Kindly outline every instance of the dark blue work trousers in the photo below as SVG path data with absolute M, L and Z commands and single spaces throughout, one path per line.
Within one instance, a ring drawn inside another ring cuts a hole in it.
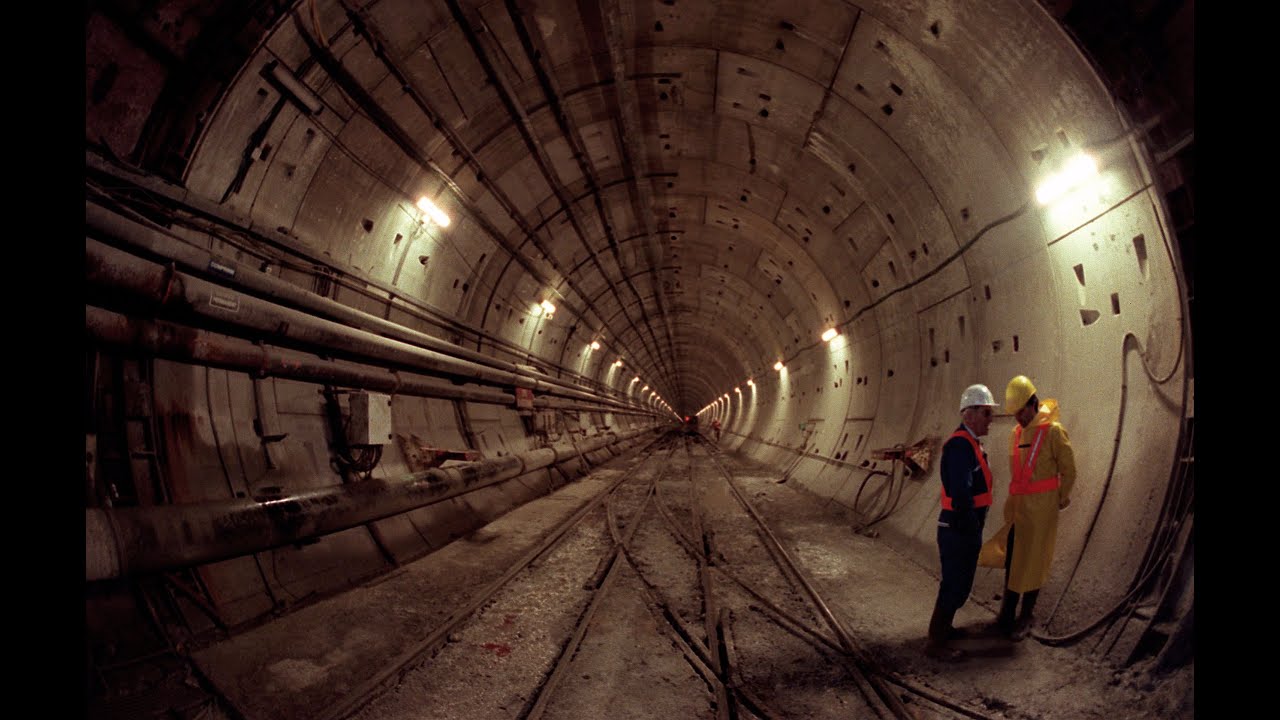
M 941 563 L 941 580 L 937 604 L 948 611 L 958 610 L 966 601 L 971 591 L 975 577 L 978 558 L 982 543 L 982 535 L 985 522 L 985 513 L 976 514 L 975 527 L 958 530 L 952 527 L 939 526 L 937 530 L 937 539 Z

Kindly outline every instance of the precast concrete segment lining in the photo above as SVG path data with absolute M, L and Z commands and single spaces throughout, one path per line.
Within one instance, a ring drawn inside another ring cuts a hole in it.
M 1060 128 L 1078 128 L 1082 136 L 1094 141 L 1115 135 L 1116 117 L 1113 113 L 1081 113 L 1080 108 L 1114 108 L 1113 102 L 1078 48 L 1040 4 L 1009 1 L 979 5 L 956 5 L 943 8 L 921 3 L 902 3 L 874 0 L 862 3 L 867 11 L 947 71 L 954 84 L 979 108 L 1018 161 Z M 927 29 L 936 21 L 948 28 L 935 37 Z M 1032 114 L 1002 112 L 1002 108 L 1033 108 Z
M 766 314 L 764 321 L 759 321 L 758 315 L 752 310 L 752 317 L 748 318 L 745 314 L 733 311 L 743 309 L 743 305 L 733 303 L 737 299 L 760 301 L 763 306 L 764 300 L 754 293 L 747 295 L 735 295 L 731 293 L 730 297 L 725 299 L 724 311 L 714 309 L 715 303 L 705 306 L 701 304 L 695 305 L 678 304 L 673 307 L 673 330 L 694 329 L 694 343 L 698 334 L 705 332 L 715 332 L 714 328 L 728 325 L 737 330 L 740 342 L 748 347 L 764 346 L 759 336 L 785 337 L 787 332 L 761 333 L 761 326 L 772 329 L 775 322 L 781 327 L 781 320 L 776 313 Z M 703 281 L 703 278 L 690 278 L 691 285 Z M 683 322 L 686 316 L 693 316 L 693 322 Z M 619 335 L 620 339 L 625 337 L 627 330 Z
M 954 84 L 947 70 L 935 64 L 921 49 L 905 42 L 894 42 L 892 52 L 882 50 L 884 39 L 897 34 L 869 14 L 855 31 L 833 89 L 843 102 L 859 109 L 868 120 L 874 121 L 930 182 L 928 187 L 939 197 L 935 200 L 955 227 L 966 218 L 980 224 L 990 216 L 961 217 L 961 208 L 991 211 L 976 204 L 978 187 L 988 207 L 1001 208 L 1017 203 L 1013 196 L 1022 193 L 1023 181 L 1009 152 L 979 109 Z
M 329 67 L 331 73 L 336 67 L 337 69 L 337 65 L 333 65 L 333 67 Z M 366 108 L 369 108 L 371 102 L 367 101 L 365 103 Z M 385 119 L 384 124 L 391 121 L 389 119 Z M 476 217 L 476 213 L 471 213 L 472 217 Z M 416 153 L 415 152 L 411 152 L 411 155 Z M 495 234 L 495 237 L 499 237 L 500 241 L 500 237 Z M 403 135 L 402 131 L 399 135 Z M 349 86 L 348 90 L 349 92 Z M 489 233 L 492 234 L 494 233 Z M 348 84 L 349 85 L 349 81 Z
M 467 35 L 472 48 L 499 89 L 504 104 L 519 123 L 519 128 L 527 146 L 532 150 L 535 158 L 552 191 L 557 195 L 578 238 L 591 257 L 597 270 L 616 295 L 617 289 L 606 273 L 588 239 L 587 231 L 583 228 L 571 209 L 572 203 L 560 181 L 553 175 L 543 145 L 531 134 L 529 119 L 523 108 L 515 101 L 514 93 L 504 71 L 493 61 L 492 36 L 487 32 L 483 38 L 468 30 Z M 451 10 L 460 23 L 465 21 L 461 8 L 451 0 Z M 648 326 L 647 317 L 642 307 L 641 323 Z M 649 327 L 655 350 L 658 346 L 657 338 Z M 609 226 L 608 220 L 602 217 L 601 221 L 607 234 Z M 656 360 L 660 367 L 664 365 L 659 351 Z M 590 176 L 590 171 L 583 165 L 583 176 Z M 632 292 L 638 296 L 635 288 L 628 283 Z M 603 207 L 597 204 L 597 211 L 604 212 Z M 627 316 L 628 325 L 633 321 Z
M 682 77 L 687 111 L 716 95 L 720 104 L 730 98 L 731 83 L 704 87 L 711 57 L 751 56 L 750 72 L 769 63 L 788 71 L 768 70 L 757 75 L 799 73 L 817 88 L 838 87 L 823 107 L 806 152 L 794 160 L 795 139 L 767 131 L 779 113 L 741 121 L 660 110 L 679 106 L 654 78 L 627 79 L 645 114 L 656 110 L 649 133 L 674 131 L 668 142 L 644 142 L 652 168 L 685 168 L 669 189 L 687 196 L 678 203 L 683 260 L 713 254 L 719 237 L 703 229 L 722 219 L 707 199 L 699 210 L 695 196 L 735 198 L 737 179 L 703 164 L 704 179 L 693 183 L 690 157 L 710 157 L 752 179 L 749 207 L 763 206 L 766 191 L 777 194 L 777 209 L 759 229 L 770 237 L 809 251 L 831 286 L 840 320 L 855 316 L 845 334 L 858 340 L 844 387 L 826 383 L 819 400 L 802 386 L 832 375 L 820 361 L 826 349 L 807 338 L 788 384 L 786 405 L 766 398 L 761 386 L 746 426 L 776 427 L 782 442 L 798 437 L 796 418 L 834 414 L 832 391 L 847 392 L 848 414 L 877 413 L 877 438 L 894 442 L 913 439 L 937 417 L 954 418 L 952 382 L 968 375 L 988 377 L 994 391 L 1009 373 L 1032 372 L 1048 386 L 1069 389 L 1063 404 L 1076 414 L 1070 425 L 1099 427 L 1075 439 L 1084 446 L 1107 445 L 1102 405 L 1091 410 L 1082 388 L 1104 388 L 1117 367 L 1081 359 L 1084 347 L 1129 356 L 1131 380 L 1139 380 L 1132 339 L 1107 351 L 1119 326 L 1141 341 L 1143 359 L 1159 372 L 1183 356 L 1170 331 L 1182 324 L 1155 288 L 1170 289 L 1173 270 L 1162 266 L 1136 287 L 1117 270 L 1129 259 L 1100 252 L 1097 270 L 1080 238 L 1102 226 L 1116 226 L 1117 246 L 1134 247 L 1132 238 L 1143 236 L 1153 257 L 1161 236 L 1124 217 L 1156 190 L 1145 185 L 1142 159 L 1121 155 L 1105 176 L 1112 186 L 1046 210 L 1035 210 L 994 228 L 949 266 L 914 286 L 989 223 L 1018 207 L 1041 172 L 1073 150 L 1114 136 L 1124 128 L 1101 84 L 1043 8 L 1007 1 L 984 7 L 870 2 L 849 49 L 830 44 L 841 23 L 797 23 L 784 3 L 706 5 L 642 3 L 636 12 L 634 45 L 671 42 L 694 47 L 629 48 L 627 56 L 664 73 L 695 57 L 700 62 Z M 588 88 L 599 54 L 594 55 L 572 2 L 538 4 L 532 22 L 547 39 L 547 62 L 565 90 L 570 124 L 584 128 L 601 124 L 609 108 L 599 100 L 619 90 L 599 84 Z M 469 138 L 490 149 L 505 187 L 526 175 L 509 155 L 511 118 L 489 117 L 461 118 Z M 363 211 L 382 202 L 373 188 L 346 195 L 336 184 L 350 165 L 321 170 L 329 187 L 309 202 L 354 202 L 349 219 L 370 218 L 378 229 L 398 226 L 394 210 Z M 368 246 L 359 230 L 336 232 L 316 224 L 333 238 L 318 244 L 383 277 L 394 255 L 383 248 L 363 247 L 352 253 L 344 237 Z M 303 178 L 322 160 L 298 138 L 308 124 L 336 122 L 333 111 L 299 122 L 286 107 L 274 123 L 296 127 L 274 150 L 269 167 L 280 154 L 298 153 Z M 783 297 L 778 306 L 796 327 L 757 326 L 757 333 L 785 343 L 807 323 L 806 312 L 825 319 L 831 312 L 818 298 Z M 508 337 L 528 333 L 527 346 L 550 356 L 566 347 L 562 317 L 543 336 L 509 318 L 494 320 L 494 333 Z M 1159 429 L 1177 422 L 1157 408 L 1178 403 L 1133 381 L 1129 407 Z M 405 51 L 448 49 L 449 29 L 436 21 L 425 36 L 399 27 Z M 815 216 L 815 204 L 792 202 L 823 188 L 822 207 L 831 203 L 826 178 L 852 191 L 828 215 Z M 202 145 L 196 164 L 215 166 L 244 151 L 243 137 L 222 147 Z M 260 217 L 283 217 L 303 205 L 295 185 L 274 190 L 283 200 Z M 550 113 L 529 104 L 529 83 L 517 83 L 517 92 L 539 132 L 549 129 Z M 810 242 L 780 229 L 806 215 L 836 228 L 817 227 Z M 683 330 L 671 349 L 694 359 L 672 361 L 681 371 L 703 359 Z M 1127 436 L 1134 455 L 1157 465 L 1166 448 Z M 850 18 L 859 9 L 847 4 L 816 3 L 804 6 L 810 17 L 826 17 L 827 8 Z M 464 101 L 475 115 L 497 106 L 487 90 L 479 89 Z M 700 310 L 679 312 L 673 320 L 738 327 Z M 260 125 L 267 110 L 250 108 L 247 86 L 238 122 Z M 910 547 L 929 546 L 928 527 L 903 526 Z M 591 143 L 592 162 L 618 148 L 611 134 Z M 745 82 L 730 102 L 741 102 L 749 89 L 776 99 L 781 96 Z M 1148 503 L 1136 498 L 1102 508 L 1109 515 Z M 446 69 L 463 62 L 456 48 L 441 53 Z M 278 51 L 292 68 L 303 61 L 296 48 Z M 518 200 L 522 209 L 549 191 L 538 187 Z M 793 179 L 787 176 L 821 162 L 828 170 Z M 443 292 L 440 306 L 475 312 Z M 581 280 L 584 291 L 594 296 L 604 277 Z M 899 392 L 901 385 L 919 385 L 913 401 L 906 402 Z M 928 515 L 923 502 L 910 508 L 911 524 Z M 419 273 L 414 292 L 438 293 Z M 813 282 L 818 276 L 797 270 L 796 288 Z M 1071 267 L 1085 264 L 1089 283 L 1077 282 Z M 394 96 L 394 86 L 382 79 L 377 98 Z M 761 360 L 744 350 L 733 361 L 753 365 Z M 1128 478 L 1135 472 L 1127 454 L 1117 465 Z M 396 3 L 382 2 L 376 10 L 393 19 Z M 354 148 L 360 130 L 354 121 L 346 124 Z M 332 91 L 325 93 L 335 109 L 349 115 Z M 466 68 L 438 74 L 466 81 Z M 370 150 L 374 164 L 387 160 L 386 150 Z M 227 184 L 210 182 L 207 189 L 215 198 Z M 622 386 L 633 375 L 629 366 L 616 376 Z M 756 383 L 774 382 L 767 367 Z M 256 161 L 245 183 L 258 182 Z M 478 228 L 461 221 L 457 227 L 473 234 Z M 263 186 L 286 181 L 273 173 Z M 641 298 L 641 307 L 655 308 L 655 300 Z M 1081 311 L 1101 313 L 1087 323 Z M 825 441 L 831 423 L 817 431 Z M 1078 532 L 1063 542 L 1083 542 Z M 699 285 L 686 276 L 691 294 Z M 940 350 L 930 342 L 955 344 Z M 716 78 L 730 68 L 722 61 Z
M 664 327 L 669 352 L 675 353 L 671 313 L 665 298 L 672 280 L 666 279 L 667 288 L 663 287 L 664 277 L 671 278 L 662 264 L 665 248 L 661 234 L 655 234 L 654 218 L 655 204 L 652 188 L 644 178 L 648 175 L 646 158 L 637 138 L 642 134 L 641 122 L 636 107 L 636 100 L 625 83 L 615 83 L 623 124 L 624 144 L 624 165 L 635 179 L 630 185 L 633 211 L 647 239 L 643 246 L 647 253 L 649 269 L 650 289 Z M 612 11 L 614 6 L 606 8 L 605 21 L 609 31 L 609 44 L 615 67 L 615 75 L 625 72 L 625 64 L 618 51 L 619 29 Z M 683 382 L 677 365 L 670 381 L 679 386 Z M 648 319 L 642 304 L 642 314 Z
M 735 353 L 727 352 L 733 349 L 733 345 L 715 342 L 683 349 L 691 379 L 696 378 L 708 383 L 708 388 L 716 397 L 729 392 L 730 388 L 739 385 L 745 381 L 744 374 L 739 356 Z

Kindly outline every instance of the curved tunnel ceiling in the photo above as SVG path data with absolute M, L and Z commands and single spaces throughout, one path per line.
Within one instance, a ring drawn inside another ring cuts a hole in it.
M 1143 560 L 1130 550 L 1158 535 L 1193 415 L 1190 319 L 1179 242 L 1186 223 L 1169 210 L 1169 159 L 1194 141 L 1161 107 L 1111 95 L 1125 83 L 1102 79 L 1054 15 L 1037 2 L 641 1 L 318 0 L 292 3 L 177 3 L 131 18 L 121 4 L 106 3 L 89 21 L 87 141 L 107 152 L 90 159 L 93 196 L 127 192 L 101 181 L 103 165 L 127 165 L 164 178 L 128 200 L 166 193 L 192 208 L 170 225 L 203 251 L 278 262 L 280 279 L 336 301 L 326 272 L 342 283 L 341 303 L 505 361 L 609 390 L 652 408 L 722 420 L 727 446 L 780 469 L 817 495 L 853 509 L 879 449 L 945 437 L 956 426 L 956 399 L 971 382 L 987 383 L 998 398 L 1009 377 L 1025 373 L 1061 405 L 1079 465 L 1078 521 L 1062 528 L 1058 547 L 1076 562 L 1054 570 L 1064 616 L 1083 624 L 1130 589 L 1124 584 Z M 933 554 L 937 486 L 912 483 L 884 532 L 913 553 Z M 1098 160 L 1098 175 L 1045 205 L 1033 193 L 1083 150 Z M 429 428 L 451 444 L 466 445 L 451 412 Z M 157 390 L 186 403 L 188 376 L 174 371 Z M 254 232 L 288 244 L 288 252 L 254 255 Z M 416 206 L 429 197 L 451 220 L 441 227 Z M 193 226 L 191 216 L 235 218 L 216 232 Z M 1189 18 L 1193 4 L 1159 4 Z M 179 414 L 209 413 L 196 399 Z M 306 438 L 325 447 L 316 423 Z M 508 406 L 512 431 L 526 430 Z
M 975 287 L 973 271 L 1015 265 L 1023 258 L 984 254 L 983 234 L 1018 234 L 1029 257 L 1068 230 L 1030 200 L 1035 184 L 1081 147 L 1110 150 L 1105 169 L 1127 183 L 1144 171 L 1125 142 L 1127 129 L 1104 88 L 1054 19 L 1034 3 L 1004 2 L 981 7 L 817 0 L 810 2 L 566 2 L 299 2 L 276 23 L 219 101 L 185 171 L 187 186 L 270 226 L 283 226 L 333 256 L 391 280 L 384 235 L 419 219 L 414 201 L 429 196 L 454 219 L 449 228 L 426 228 L 439 259 L 470 278 L 478 290 L 445 310 L 482 325 L 499 305 L 524 313 L 545 298 L 556 304 L 557 348 L 532 346 L 536 353 L 564 364 L 595 338 L 683 413 L 696 411 L 737 384 L 822 345 L 818 334 L 832 326 L 846 333 L 865 315 L 872 324 L 851 341 L 853 353 L 878 355 L 884 325 Z

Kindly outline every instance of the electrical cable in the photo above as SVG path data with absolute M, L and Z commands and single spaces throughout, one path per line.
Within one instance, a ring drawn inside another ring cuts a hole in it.
M 843 330 L 858 320 L 862 315 L 878 306 L 899 293 L 910 289 L 922 283 L 935 275 L 959 258 L 980 239 L 992 230 L 1021 216 L 1031 207 L 1031 200 L 1027 199 L 1024 203 L 1011 212 L 990 222 L 982 228 L 970 239 L 958 247 L 956 251 L 944 259 L 937 265 L 917 278 L 888 292 L 884 295 L 862 307 L 845 320 L 835 325 L 836 328 Z M 797 348 L 793 354 L 780 359 L 784 364 L 788 364 L 804 352 L 822 344 L 818 342 Z M 767 377 L 763 370 L 751 374 Z
M 1033 637 L 1047 644 L 1056 644 L 1076 639 L 1112 617 L 1127 603 L 1134 592 L 1144 587 L 1171 548 L 1172 538 L 1177 534 L 1172 530 L 1189 512 L 1195 491 L 1186 492 L 1186 473 L 1182 472 L 1174 481 L 1172 491 L 1167 493 L 1160 517 L 1139 570 L 1140 577 L 1121 601 L 1083 629 L 1061 636 L 1047 636 L 1032 632 Z M 1127 391 L 1127 345 L 1131 339 L 1139 352 L 1140 363 L 1148 379 L 1156 385 L 1162 385 L 1171 380 L 1181 366 L 1188 339 L 1190 321 L 1187 310 L 1187 291 L 1184 280 L 1171 245 L 1170 234 L 1161 229 L 1162 244 L 1175 279 L 1180 309 L 1178 343 L 1174 364 L 1164 377 L 1156 378 L 1148 364 L 1145 349 L 1133 333 L 1126 333 L 1122 341 L 1122 387 L 1119 419 L 1115 444 L 1101 498 L 1105 500 L 1117 459 L 1120 429 L 1123 425 L 1125 398 Z M 1103 502 L 1099 501 L 1075 564 L 1046 622 L 1051 622 L 1061 605 L 1080 565 L 1100 513 Z M 1184 416 L 1177 444 L 1177 454 L 1181 458 L 1188 446 L 1193 446 L 1193 436 L 1185 437 L 1188 427 Z M 1183 373 L 1181 407 L 1185 414 L 1190 380 L 1190 373 Z M 1178 515 L 1176 519 L 1170 519 L 1170 512 Z M 1186 507 L 1182 507 L 1185 494 L 1187 501 Z M 1147 566 L 1146 572 L 1142 572 L 1143 566 Z
M 858 491 L 855 496 L 852 508 L 855 512 L 864 515 L 871 515 L 871 512 L 865 512 L 860 509 L 860 501 L 863 493 L 870 479 L 877 475 L 882 475 L 889 478 L 892 486 L 892 474 L 881 470 L 873 470 L 868 471 L 861 483 Z M 859 529 L 864 529 L 873 523 L 869 522 L 860 526 Z
M 1048 636 L 1033 631 L 1032 637 L 1045 644 L 1061 644 L 1078 639 L 1113 617 L 1131 600 L 1134 593 L 1144 588 L 1170 549 L 1166 528 L 1173 522 L 1168 515 L 1168 501 L 1172 498 L 1178 500 L 1182 483 L 1176 479 L 1166 500 L 1142 565 L 1147 565 L 1151 557 L 1161 556 L 1143 572 L 1141 564 L 1138 571 L 1139 577 L 1118 603 L 1081 629 L 1059 636 Z M 1122 355 L 1120 409 L 1112 455 L 1101 492 L 1100 499 L 1095 508 L 1075 562 L 1063 588 L 1045 622 L 1047 626 L 1057 614 L 1079 569 L 1106 500 L 1119 454 L 1119 444 L 1124 423 L 1128 386 L 1127 379 L 1128 347 L 1131 340 L 1138 352 L 1145 373 L 1150 380 L 1156 381 L 1147 365 L 1136 336 L 1131 332 L 1125 334 L 1122 340 Z M 1184 333 L 1180 333 L 1178 361 L 1168 375 L 1156 384 L 1167 382 L 1180 366 L 1185 337 Z M 1181 454 L 1183 439 L 1181 430 L 1177 449 Z M 1184 375 L 1184 387 L 1183 408 L 1188 378 Z

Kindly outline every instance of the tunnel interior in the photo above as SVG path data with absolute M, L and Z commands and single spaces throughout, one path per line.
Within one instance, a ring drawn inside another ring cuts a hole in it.
M 938 452 L 959 421 L 956 404 L 967 385 L 984 383 L 1001 399 L 1008 379 L 1024 374 L 1060 405 L 1079 473 L 1043 598 L 1063 631 L 1120 613 L 1141 617 L 1105 655 L 1116 666 L 1191 667 L 1194 423 L 1190 263 L 1193 242 L 1192 3 L 602 0 L 175 2 L 90 2 L 86 18 L 86 453 L 88 681 L 91 697 L 107 697 L 131 659 L 256 628 L 429 556 L 691 417 L 728 453 L 770 469 L 781 482 L 918 565 L 937 567 Z M 999 407 L 985 447 L 1002 475 L 1013 416 Z M 999 594 L 1002 573 L 980 569 L 973 595 Z

